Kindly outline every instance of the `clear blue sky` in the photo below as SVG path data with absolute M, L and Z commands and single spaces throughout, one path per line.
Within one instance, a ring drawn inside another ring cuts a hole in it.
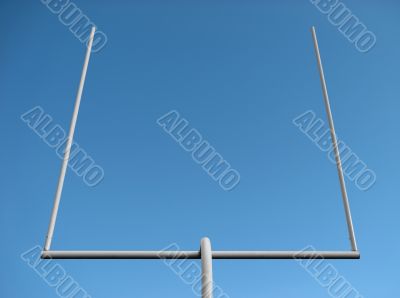
M 311 245 L 320 250 L 348 250 L 349 246 L 336 168 L 316 146 L 291 123 L 293 118 L 309 109 L 325 120 L 322 96 L 310 31 L 312 25 L 316 25 L 337 133 L 377 175 L 377 183 L 367 191 L 360 191 L 351 180 L 346 180 L 361 257 L 359 261 L 331 261 L 337 270 L 365 297 L 398 297 L 399 206 L 399 102 L 400 4 L 396 1 L 345 1 L 346 5 L 377 37 L 375 48 L 362 54 L 308 1 L 180 1 L 74 1 L 77 6 L 109 37 L 107 45 L 91 57 L 76 133 L 76 140 L 104 170 L 105 178 L 97 187 L 89 187 L 72 170 L 68 171 L 53 243 L 53 249 L 156 250 L 175 242 L 184 250 L 197 250 L 202 236 L 209 236 L 215 250 L 296 250 Z M 0 229 L 2 240 L 0 251 L 0 297 L 56 297 L 55 289 L 47 285 L 20 257 L 21 253 L 44 242 L 61 162 L 53 149 L 48 147 L 19 117 L 38 104 L 61 126 L 68 128 L 86 47 L 39 0 L 34 1 L 2 1 L 0 5 L 0 91 L 2 146 Z M 195 297 L 190 288 L 161 261 L 59 260 L 59 264 L 94 298 L 119 297 Z M 304 297 L 311 298 L 330 296 L 296 261 L 218 261 L 214 263 L 214 280 L 231 297 Z M 241 174 L 240 184 L 230 192 L 223 191 L 155 121 L 174 108 Z

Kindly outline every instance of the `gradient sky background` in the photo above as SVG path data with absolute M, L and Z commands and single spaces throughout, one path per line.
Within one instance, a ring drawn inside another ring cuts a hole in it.
M 67 175 L 53 243 L 53 249 L 158 250 L 175 242 L 184 250 L 197 250 L 202 236 L 210 237 L 214 250 L 296 250 L 311 245 L 320 250 L 348 250 L 349 246 L 336 168 L 320 150 L 291 123 L 293 118 L 309 109 L 325 120 L 325 114 L 310 30 L 311 25 L 316 25 L 337 133 L 377 175 L 377 183 L 365 193 L 347 179 L 348 190 L 361 257 L 359 261 L 334 260 L 330 262 L 364 297 L 399 297 L 398 281 L 400 241 L 398 235 L 399 219 L 398 158 L 399 138 L 400 3 L 396 1 L 346 1 L 346 6 L 377 35 L 377 44 L 369 53 L 361 53 L 308 1 L 182 1 L 75 1 L 76 5 L 109 37 L 106 47 L 91 58 L 75 136 L 78 143 L 105 169 L 105 179 L 92 189 L 69 169 Z M 0 82 L 2 147 L 0 229 L 2 240 L 0 251 L 0 297 L 56 297 L 55 289 L 48 286 L 20 257 L 23 252 L 43 243 L 49 220 L 61 159 L 19 117 L 38 104 L 66 129 L 69 125 L 86 47 L 38 0 L 34 1 L 0 1 Z M 117 297 L 195 297 L 191 289 L 161 261 L 105 260 L 55 260 L 94 298 Z M 312 298 L 329 297 L 328 292 L 295 261 L 218 261 L 214 262 L 214 280 L 231 297 L 303 297 Z M 172 109 L 178 110 L 241 175 L 241 183 L 231 192 L 224 192 L 181 147 L 157 125 L 156 119 Z

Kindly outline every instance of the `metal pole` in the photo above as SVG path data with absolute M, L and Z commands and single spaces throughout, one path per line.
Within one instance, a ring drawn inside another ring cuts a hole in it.
M 209 238 L 206 237 L 201 239 L 201 247 L 200 251 L 201 255 L 202 271 L 202 298 L 213 298 L 213 288 L 212 265 L 212 255 L 211 244 Z
M 336 163 L 339 179 L 343 203 L 345 211 L 349 237 L 351 245 L 353 251 L 357 251 L 357 247 L 352 220 L 349 204 L 345 183 L 342 167 L 340 156 L 337 143 L 336 135 L 334 127 L 328 94 L 321 60 L 315 28 L 313 26 L 311 29 L 314 43 L 314 47 L 317 60 L 320 78 L 323 94 L 326 112 L 328 119 L 330 130 L 331 137 L 334 151 Z
M 70 125 L 69 135 L 67 140 L 63 159 L 59 177 L 56 191 L 54 199 L 54 204 L 51 215 L 48 231 L 45 242 L 44 250 L 48 250 L 50 249 L 55 226 L 57 216 L 62 192 L 65 177 L 69 159 L 70 155 L 70 150 L 72 145 L 74 133 L 78 115 L 81 99 L 90 56 L 95 31 L 95 27 L 92 27 L 88 43 L 80 81 L 76 97 L 74 109 Z
M 202 254 L 198 251 L 43 251 L 41 257 L 44 259 L 200 259 Z M 301 251 L 212 251 L 211 253 L 212 259 L 359 259 L 361 254 L 357 251 L 306 251 Z

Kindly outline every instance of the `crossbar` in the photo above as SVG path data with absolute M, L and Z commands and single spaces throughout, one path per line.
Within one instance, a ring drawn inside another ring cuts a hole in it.
M 201 255 L 200 251 L 100 251 L 90 251 L 84 250 L 82 251 L 43 251 L 41 257 L 44 259 L 200 259 Z M 359 259 L 361 254 L 357 251 L 211 251 L 212 259 Z

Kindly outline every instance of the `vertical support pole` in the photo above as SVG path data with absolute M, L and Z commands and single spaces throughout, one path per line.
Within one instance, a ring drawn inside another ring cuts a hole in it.
M 57 216 L 62 192 L 64 182 L 69 159 L 70 157 L 70 150 L 72 145 L 74 133 L 78 115 L 82 94 L 86 76 L 92 46 L 95 32 L 95 27 L 92 27 L 88 43 L 80 81 L 75 101 L 75 104 L 70 126 L 69 132 L 65 148 L 64 155 L 54 199 L 54 203 L 51 215 L 48 231 L 45 242 L 44 250 L 50 250 L 53 235 Z
M 311 29 L 318 66 L 320 78 L 323 94 L 326 112 L 328 119 L 330 129 L 330 133 L 332 141 L 335 157 L 336 163 L 339 179 L 343 203 L 345 211 L 349 237 L 351 245 L 353 251 L 357 251 L 357 247 L 352 220 L 349 204 L 345 183 L 340 156 L 338 148 L 336 136 L 330 105 L 327 89 L 326 83 L 323 70 L 316 34 L 315 28 L 313 26 Z
M 201 252 L 202 274 L 202 298 L 213 298 L 213 289 L 212 266 L 212 255 L 211 244 L 209 238 L 206 237 L 201 239 L 201 247 L 200 252 Z

